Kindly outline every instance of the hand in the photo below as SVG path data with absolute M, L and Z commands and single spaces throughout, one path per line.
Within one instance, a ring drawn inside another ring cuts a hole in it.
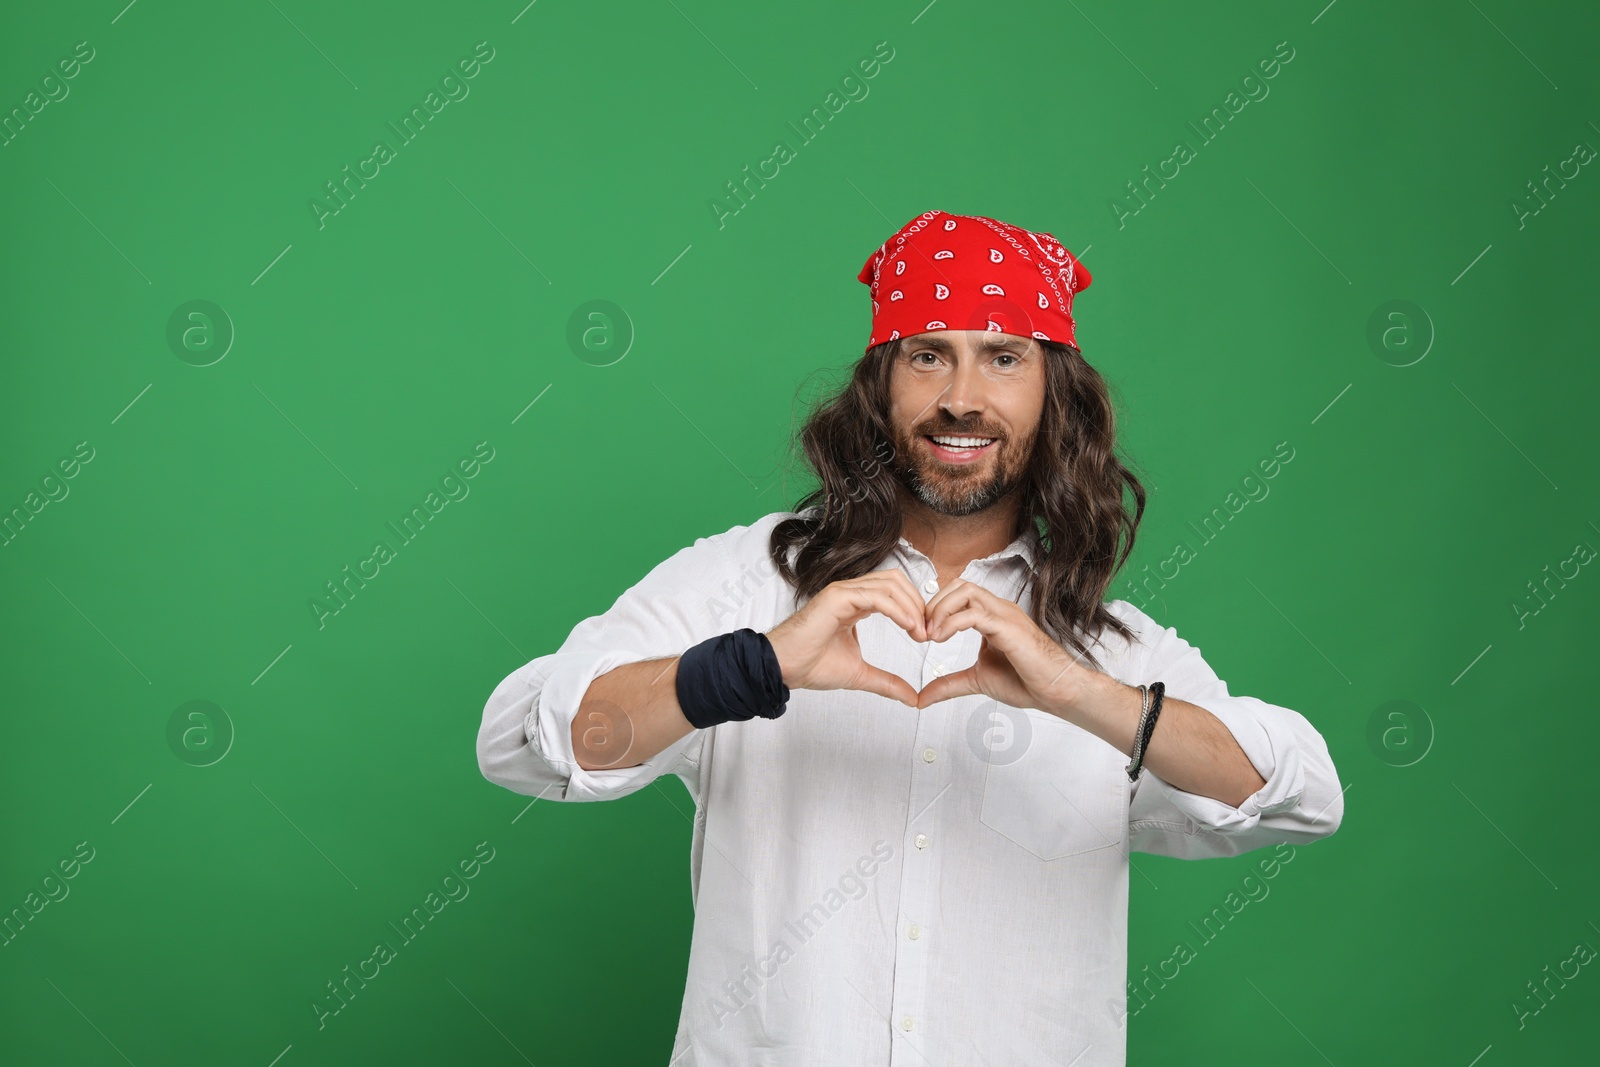
M 928 641 L 924 602 L 902 569 L 894 568 L 828 584 L 800 610 L 768 633 L 782 671 L 785 686 L 815 690 L 852 689 L 875 693 L 919 708 L 919 694 L 903 678 L 864 662 L 855 632 L 855 624 L 876 611 L 901 625 L 917 642 Z
M 925 605 L 929 640 L 942 641 L 967 628 L 977 629 L 982 636 L 978 658 L 972 667 L 936 678 L 920 691 L 916 706 L 921 708 L 962 695 L 982 694 L 1009 706 L 1042 710 L 1063 717 L 1098 674 L 1043 632 L 1020 606 L 962 578 L 948 583 Z

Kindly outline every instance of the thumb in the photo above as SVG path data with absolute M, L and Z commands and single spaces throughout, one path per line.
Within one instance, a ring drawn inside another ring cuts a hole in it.
M 912 708 L 918 708 L 918 694 L 903 678 L 863 662 L 861 671 L 846 688 L 873 693 L 906 704 Z
M 924 708 L 944 700 L 971 694 L 981 694 L 974 666 L 955 673 L 938 677 L 924 687 L 918 695 L 918 708 Z

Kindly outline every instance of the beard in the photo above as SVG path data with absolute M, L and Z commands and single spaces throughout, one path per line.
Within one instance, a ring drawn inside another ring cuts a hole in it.
M 1026 478 L 1026 462 L 1031 440 L 1021 442 L 981 429 L 932 425 L 914 428 L 911 432 L 895 427 L 895 458 L 892 469 L 903 486 L 922 503 L 933 511 L 950 516 L 967 516 L 989 508 L 1018 488 Z M 994 437 L 993 453 L 964 466 L 942 462 L 929 451 L 923 436 L 945 434 Z

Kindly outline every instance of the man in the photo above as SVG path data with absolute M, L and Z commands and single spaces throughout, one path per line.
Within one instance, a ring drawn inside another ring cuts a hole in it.
M 811 415 L 800 438 L 821 485 L 797 507 L 696 541 L 655 568 L 603 613 L 580 622 L 560 648 L 512 673 L 489 698 L 478 740 L 479 767 L 489 780 L 520 793 L 579 802 L 628 796 L 667 772 L 681 776 L 696 804 L 690 866 L 695 918 L 674 1065 L 1123 1065 L 1125 1052 L 1129 850 L 1187 858 L 1227 856 L 1279 842 L 1306 843 L 1334 832 L 1343 814 L 1341 786 L 1322 737 L 1299 712 L 1230 692 L 1193 645 L 1125 601 L 1101 599 L 1132 546 L 1146 494 L 1114 454 L 1113 411 L 1104 382 L 1076 349 L 1070 304 L 1091 276 L 1055 238 L 986 218 L 933 211 L 915 218 L 869 257 L 858 276 L 873 293 L 873 333 L 846 389 Z

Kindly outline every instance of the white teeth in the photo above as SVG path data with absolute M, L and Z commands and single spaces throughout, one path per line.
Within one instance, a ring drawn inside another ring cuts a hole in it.
M 995 440 L 991 438 L 942 436 L 935 435 L 931 439 L 942 445 L 972 448 L 985 446 Z

